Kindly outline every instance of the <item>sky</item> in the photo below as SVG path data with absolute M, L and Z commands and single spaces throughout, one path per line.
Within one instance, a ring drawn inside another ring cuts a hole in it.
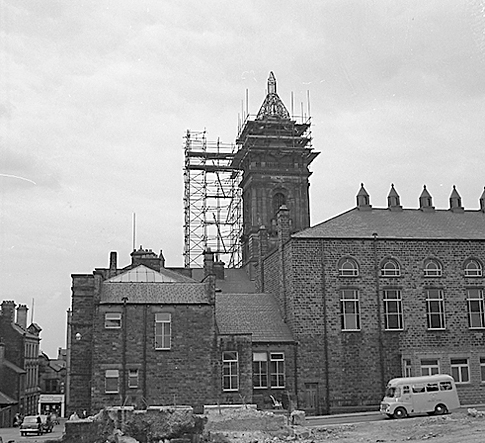
M 207 138 L 234 144 L 247 89 L 249 113 L 256 114 L 264 99 L 270 70 L 276 75 L 279 96 L 289 109 L 292 93 L 296 104 L 310 100 L 313 148 L 320 153 L 310 168 L 311 225 L 316 224 L 355 206 L 355 196 L 363 182 L 374 207 L 386 207 L 389 189 L 393 183 L 405 208 L 416 208 L 424 184 L 432 196 L 436 208 L 445 210 L 454 184 L 466 209 L 477 209 L 485 184 L 485 0 L 315 0 L 311 1 L 277 0 L 186 1 L 146 0 L 0 0 L 0 299 L 29 305 L 29 318 L 41 326 L 41 348 L 53 359 L 66 343 L 66 313 L 70 306 L 71 274 L 90 274 L 96 268 L 109 266 L 109 251 L 118 251 L 119 266 L 129 265 L 132 248 L 133 216 L 136 212 L 136 244 L 164 254 L 167 266 L 183 266 L 183 194 L 184 136 L 187 131 L 207 131 Z

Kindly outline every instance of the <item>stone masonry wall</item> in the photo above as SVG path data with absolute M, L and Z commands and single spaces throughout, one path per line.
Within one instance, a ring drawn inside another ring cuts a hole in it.
M 125 404 L 140 408 L 152 405 L 190 405 L 199 410 L 205 402 L 215 401 L 216 397 L 214 383 L 216 342 L 215 338 L 214 305 L 147 305 L 127 304 L 125 313 L 122 305 L 100 305 L 95 325 L 95 334 L 93 367 L 94 373 L 92 392 L 94 410 L 109 406 L 121 406 L 123 375 L 123 329 L 104 329 L 104 313 L 109 312 L 123 312 L 122 323 L 127 326 L 126 335 Z M 167 350 L 156 350 L 154 345 L 155 319 L 156 312 L 169 312 L 171 316 L 171 348 Z M 119 369 L 119 393 L 105 393 L 105 372 L 110 369 Z M 138 379 L 136 387 L 128 387 L 128 375 L 130 370 L 138 370 Z
M 485 279 L 481 277 L 464 277 L 463 262 L 471 256 L 485 262 L 485 242 L 458 241 L 380 240 L 349 240 L 293 239 L 285 248 L 285 284 L 288 322 L 298 342 L 298 390 L 300 403 L 305 402 L 305 383 L 318 384 L 318 402 L 323 410 L 377 404 L 381 400 L 385 384 L 389 379 L 402 374 L 401 362 L 403 357 L 411 359 L 413 375 L 420 375 L 421 358 L 439 358 L 441 373 L 450 373 L 450 357 L 468 358 L 471 376 L 470 383 L 457 385 L 462 403 L 476 403 L 485 401 L 485 388 L 481 382 L 480 356 L 484 357 L 485 330 L 469 329 L 466 296 L 466 289 L 472 287 L 484 288 Z M 361 327 L 359 331 L 342 331 L 341 324 L 340 291 L 345 288 L 358 290 Z M 384 304 L 382 298 L 384 289 L 400 289 L 402 296 L 404 328 L 398 331 L 384 330 Z M 439 288 L 444 291 L 446 326 L 444 330 L 428 330 L 426 320 L 426 288 Z M 401 277 L 376 278 L 376 267 L 386 257 L 394 257 L 401 265 Z M 345 256 L 353 257 L 359 263 L 359 275 L 355 277 L 339 277 L 338 261 Z M 443 276 L 434 278 L 424 277 L 424 259 L 434 257 L 443 264 Z M 276 289 L 278 273 L 267 272 L 265 267 L 265 287 Z M 276 263 L 272 255 L 265 263 L 270 269 Z

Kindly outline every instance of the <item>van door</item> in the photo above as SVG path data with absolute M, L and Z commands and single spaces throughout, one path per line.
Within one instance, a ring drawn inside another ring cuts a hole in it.
M 413 402 L 411 393 L 411 389 L 409 385 L 405 385 L 403 386 L 402 387 L 402 392 L 400 400 L 403 405 L 406 409 L 408 413 L 414 412 L 413 411 Z

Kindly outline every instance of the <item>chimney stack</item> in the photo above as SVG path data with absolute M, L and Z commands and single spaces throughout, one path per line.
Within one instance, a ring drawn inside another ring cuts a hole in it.
M 214 269 L 214 254 L 209 247 L 204 253 L 204 275 L 206 276 L 215 274 Z
M 17 308 L 17 317 L 16 324 L 20 326 L 25 329 L 27 328 L 27 317 L 28 307 L 25 305 L 19 305 Z
M 1 305 L 1 310 L 2 314 L 7 321 L 11 323 L 14 323 L 15 310 L 15 306 L 16 306 L 14 301 L 3 301 Z

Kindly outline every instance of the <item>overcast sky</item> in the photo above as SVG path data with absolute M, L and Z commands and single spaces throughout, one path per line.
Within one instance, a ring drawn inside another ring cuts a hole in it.
M 42 328 L 42 348 L 52 358 L 65 343 L 66 312 L 70 305 L 71 273 L 91 273 L 95 267 L 108 267 L 109 251 L 118 250 L 120 267 L 129 264 L 132 241 L 132 213 L 137 213 L 137 244 L 164 253 L 167 266 L 183 266 L 183 137 L 186 130 L 207 130 L 208 139 L 234 143 L 241 104 L 248 88 L 250 113 L 256 114 L 264 98 L 269 71 L 275 71 L 279 95 L 289 109 L 292 91 L 297 104 L 310 94 L 314 150 L 322 152 L 311 166 L 311 219 L 313 225 L 352 207 L 362 181 L 374 206 L 383 207 L 392 182 L 404 207 L 416 207 L 424 183 L 438 208 L 447 209 L 452 186 L 456 185 L 466 209 L 476 209 L 485 184 L 485 6 L 482 0 L 417 0 L 293 1 L 289 0 L 173 1 L 114 0 L 108 1 L 0 0 L 0 300 L 12 300 L 34 306 L 34 319 Z

